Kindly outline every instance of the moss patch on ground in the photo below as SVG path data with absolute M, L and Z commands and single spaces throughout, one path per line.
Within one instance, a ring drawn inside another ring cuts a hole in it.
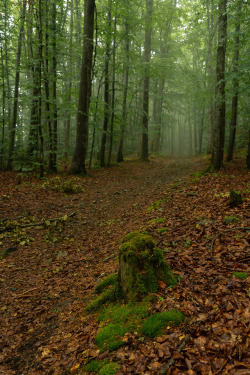
M 232 275 L 236 277 L 241 279 L 245 279 L 249 276 L 248 273 L 242 272 L 234 272 Z
M 161 334 L 162 330 L 168 325 L 175 325 L 185 321 L 185 316 L 180 310 L 174 309 L 169 311 L 165 311 L 161 313 L 156 313 L 147 318 L 143 325 L 141 329 L 142 334 L 143 334 L 149 337 L 155 337 Z

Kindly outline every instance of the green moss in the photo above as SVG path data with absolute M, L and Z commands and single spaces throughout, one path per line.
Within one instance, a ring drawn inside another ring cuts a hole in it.
M 116 374 L 119 367 L 119 365 L 115 363 L 109 363 L 102 367 L 99 373 L 99 375 L 114 375 Z
M 168 202 L 169 199 L 163 198 L 165 199 L 162 199 L 153 203 L 147 210 L 148 213 L 153 211 L 157 209 L 158 211 L 160 207 L 160 206 L 167 202 Z
M 111 274 L 111 275 L 104 279 L 97 285 L 96 290 L 95 288 L 96 293 L 101 293 L 107 286 L 112 285 L 113 285 L 117 284 L 118 280 L 118 275 L 116 274 Z
M 168 229 L 170 228 L 162 228 L 158 230 L 159 235 L 160 234 L 163 233 L 170 230 Z
M 86 371 L 89 372 L 99 372 L 100 369 L 104 366 L 106 362 L 104 361 L 92 360 L 86 367 Z
M 68 194 L 71 194 L 84 192 L 84 190 L 82 186 L 76 183 L 77 182 L 82 183 L 81 179 L 77 178 L 70 179 L 66 179 L 59 177 L 55 177 L 46 182 L 41 187 L 56 191 L 61 192 Z
M 126 327 L 120 324 L 115 324 L 111 323 L 99 331 L 95 339 L 96 344 L 102 351 L 107 350 L 107 349 L 111 351 L 116 350 L 123 345 L 123 341 L 121 339 L 127 331 Z
M 232 275 L 237 277 L 241 279 L 245 279 L 249 276 L 248 273 L 242 272 L 234 272 Z
M 224 217 L 223 221 L 226 223 L 235 223 L 239 222 L 239 219 L 233 216 L 228 216 Z
M 124 263 L 130 266 L 125 266 L 126 270 L 126 276 L 123 272 L 122 266 L 120 267 L 119 272 L 121 283 L 125 281 L 128 293 L 124 297 L 131 301 L 139 298 L 143 295 L 153 292 L 157 292 L 158 288 L 158 281 L 164 281 L 168 286 L 177 284 L 177 281 L 169 267 L 165 261 L 164 255 L 162 250 L 156 247 L 155 242 L 152 237 L 144 233 L 133 232 L 124 238 L 120 251 L 120 265 Z
M 162 223 L 166 221 L 166 218 L 155 218 L 157 219 L 153 219 L 148 222 L 149 224 L 156 223 Z
M 104 304 L 109 301 L 110 302 L 114 301 L 116 299 L 117 295 L 117 290 L 116 286 L 110 286 L 110 288 L 104 291 L 100 296 L 93 300 L 90 304 L 86 306 L 85 311 L 93 311 L 97 310 Z
M 99 316 L 98 318 L 98 322 L 103 321 L 109 321 L 113 323 L 119 323 L 121 322 L 126 325 L 127 324 L 132 324 L 136 322 L 138 322 L 148 316 L 149 312 L 149 304 L 146 302 L 139 303 L 139 301 L 136 305 L 131 303 L 123 305 L 117 304 L 113 306 L 105 308 Z
M 240 192 L 238 191 L 233 190 L 230 192 L 230 196 L 229 205 L 231 208 L 237 207 L 243 203 L 242 197 Z
M 185 315 L 180 311 L 176 309 L 172 310 L 154 314 L 147 318 L 143 325 L 141 329 L 142 334 L 143 334 L 149 337 L 155 337 L 161 334 L 162 330 L 169 324 L 173 325 L 174 324 L 179 324 L 185 320 Z

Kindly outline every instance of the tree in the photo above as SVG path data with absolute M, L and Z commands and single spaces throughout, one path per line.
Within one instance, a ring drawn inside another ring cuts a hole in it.
M 24 35 L 24 27 L 26 12 L 26 0 L 24 0 L 21 12 L 20 28 L 18 40 L 18 44 L 16 62 L 15 86 L 14 93 L 14 100 L 13 109 L 12 122 L 10 136 L 9 152 L 7 168 L 10 170 L 12 169 L 13 157 L 14 148 L 15 144 L 15 133 L 17 121 L 18 109 L 19 84 L 20 78 L 20 66 L 21 56 L 22 46 Z
M 141 156 L 142 161 L 148 161 L 148 127 L 149 105 L 149 90 L 150 74 L 150 70 L 149 66 L 151 58 L 151 44 L 152 22 L 153 0 L 146 0 L 146 9 L 145 28 L 145 32 L 144 55 L 144 63 L 145 67 L 144 72 L 145 76 L 144 76 L 143 99 L 143 103 L 142 126 L 142 137 Z
M 76 140 L 75 149 L 71 166 L 70 173 L 75 174 L 86 173 L 85 162 L 88 144 L 88 125 L 89 109 L 91 93 L 91 82 L 93 46 L 94 24 L 94 20 L 95 0 L 85 0 L 84 27 L 84 39 L 82 61 L 80 84 L 79 102 L 78 107 Z
M 211 165 L 212 169 L 216 170 L 220 169 L 223 163 L 224 150 L 225 128 L 225 117 L 226 113 L 225 94 L 225 58 L 226 50 L 227 28 L 227 0 L 219 0 L 219 15 L 218 38 L 217 56 L 216 75 L 216 83 L 215 102 L 216 100 L 215 109 L 215 121 L 214 125 L 213 148 L 212 157 L 211 161 Z
M 234 50 L 233 67 L 233 86 L 232 109 L 232 115 L 230 127 L 230 134 L 227 152 L 226 162 L 232 161 L 234 148 L 236 131 L 237 123 L 238 101 L 239 83 L 238 71 L 239 57 L 239 52 L 240 36 L 239 38 L 240 30 L 240 16 L 242 5 L 242 0 L 240 0 L 237 9 L 236 17 L 235 38 Z

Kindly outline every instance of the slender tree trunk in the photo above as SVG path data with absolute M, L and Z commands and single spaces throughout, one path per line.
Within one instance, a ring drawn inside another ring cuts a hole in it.
M 121 132 L 119 145 L 117 155 L 117 162 L 120 162 L 119 163 L 123 161 L 123 146 L 124 142 L 125 130 L 127 118 L 127 96 L 128 88 L 129 68 L 129 53 L 130 49 L 129 32 L 129 25 L 127 19 L 125 22 L 125 39 L 126 37 L 125 47 L 126 55 L 124 65 L 125 70 L 124 77 L 124 89 L 123 94 L 122 115 L 122 119 Z
M 105 67 L 104 74 L 105 78 L 104 79 L 104 116 L 103 131 L 101 143 L 100 156 L 100 166 L 103 167 L 105 166 L 105 154 L 106 146 L 107 134 L 110 111 L 109 105 L 110 106 L 109 84 L 109 70 L 110 48 L 110 35 L 108 35 L 107 40 L 106 46 Z M 109 30 L 111 27 L 111 8 L 112 0 L 109 0 L 108 20 L 108 24 Z M 110 31 L 107 32 L 110 34 Z
M 145 69 L 145 73 L 143 93 L 143 104 L 142 127 L 142 139 L 141 156 L 141 160 L 148 161 L 148 127 L 149 105 L 149 87 L 150 77 L 149 66 L 151 58 L 151 44 L 152 22 L 153 0 L 146 0 L 146 10 L 145 33 L 144 57 Z
M 115 12 L 114 27 L 114 35 L 113 42 L 112 61 L 113 65 L 112 70 L 112 90 L 111 107 L 111 111 L 110 130 L 110 144 L 109 148 L 108 161 L 107 165 L 110 166 L 111 160 L 112 151 L 113 143 L 113 133 L 114 123 L 115 103 L 115 68 L 116 48 L 116 21 L 117 15 Z M 116 11 L 117 13 L 117 8 Z
M 44 177 L 44 142 L 42 128 L 42 72 L 43 50 L 43 45 L 42 24 L 42 0 L 39 0 L 38 15 L 38 26 L 37 24 L 38 30 L 39 49 L 38 78 L 38 102 L 39 100 L 38 109 L 38 128 L 40 147 L 39 151 L 40 153 L 39 158 L 40 158 L 39 162 L 40 166 L 40 177 Z
M 217 55 L 216 78 L 216 90 L 215 94 L 216 102 L 215 121 L 213 143 L 213 150 L 212 154 L 211 165 L 212 169 L 216 170 L 220 169 L 223 163 L 224 148 L 225 128 L 225 114 L 226 110 L 225 103 L 225 59 L 226 49 L 227 27 L 227 0 L 219 0 L 219 19 L 218 42 Z
M 69 73 L 68 94 L 68 104 L 70 107 L 71 103 L 72 85 L 73 62 L 73 32 L 74 22 L 73 16 L 74 4 L 74 0 L 70 0 L 70 30 L 69 51 Z M 67 117 L 65 133 L 65 151 L 64 156 L 65 160 L 68 160 L 69 156 L 69 142 L 70 136 L 71 120 L 71 116 L 70 109 Z
M 88 126 L 89 108 L 91 93 L 91 77 L 92 69 L 93 47 L 94 23 L 94 18 L 95 0 L 85 0 L 84 29 L 84 39 L 82 63 L 80 86 L 79 101 L 77 119 L 77 125 L 76 142 L 74 154 L 71 166 L 70 173 L 77 174 L 82 173 L 86 174 L 85 161 L 88 145 Z
M 242 5 L 242 1 L 240 0 L 240 1 L 237 8 L 236 20 L 235 37 L 234 54 L 233 67 L 233 86 L 232 109 L 232 115 L 230 127 L 230 134 L 228 147 L 226 161 L 229 162 L 233 159 L 233 155 L 234 149 L 235 139 L 237 123 L 238 99 L 239 84 L 238 73 L 239 51 L 239 44 L 240 40 L 239 36 L 240 32 L 240 16 Z
M 21 56 L 22 44 L 24 36 L 24 27 L 26 11 L 26 1 L 23 1 L 23 5 L 21 13 L 21 21 L 19 35 L 18 40 L 18 44 L 16 62 L 16 68 L 15 83 L 14 96 L 13 111 L 12 124 L 10 134 L 9 154 L 8 158 L 7 169 L 11 170 L 12 169 L 13 157 L 15 142 L 15 133 L 17 120 L 18 110 L 18 100 L 19 92 L 20 70 L 20 66 Z
M 0 161 L 0 167 L 4 166 L 3 165 L 4 150 L 5 134 L 5 98 L 6 94 L 5 89 L 5 71 L 4 62 L 3 49 L 1 44 L 1 56 L 2 74 L 2 136 L 1 150 Z

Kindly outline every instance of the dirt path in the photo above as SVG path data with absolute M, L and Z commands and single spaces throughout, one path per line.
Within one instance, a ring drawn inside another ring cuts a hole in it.
M 161 198 L 167 185 L 179 179 L 183 179 L 191 173 L 204 168 L 204 161 L 193 158 L 184 160 L 156 159 L 149 163 L 143 163 L 139 161 L 129 161 L 109 169 L 91 171 L 91 177 L 80 178 L 86 192 L 80 194 L 68 195 L 42 189 L 40 181 L 32 180 L 22 177 L 22 181 L 14 174 L 4 173 L 0 175 L 1 189 L 0 207 L 1 219 L 12 219 L 16 217 L 33 216 L 35 222 L 76 212 L 72 222 L 67 224 L 62 241 L 55 242 L 45 241 L 45 230 L 31 229 L 28 235 L 34 239 L 29 246 L 14 245 L 18 249 L 1 261 L 0 270 L 1 296 L 1 322 L 0 333 L 1 337 L 0 372 L 6 375 L 27 374 L 66 374 L 63 369 L 69 369 L 74 365 L 76 354 L 94 346 L 93 340 L 97 328 L 96 323 L 84 318 L 84 308 L 99 277 L 116 271 L 117 267 L 118 241 L 128 232 L 139 229 L 144 222 L 146 209 L 154 202 Z M 2 240 L 2 247 L 13 246 L 9 238 Z

